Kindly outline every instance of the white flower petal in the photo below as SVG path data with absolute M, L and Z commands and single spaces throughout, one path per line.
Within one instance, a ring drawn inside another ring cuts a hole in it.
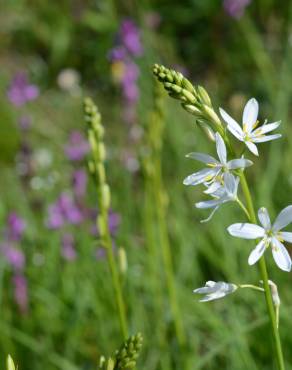
M 260 226 L 255 224 L 245 223 L 237 223 L 230 225 L 227 229 L 230 234 L 230 235 L 241 238 L 246 239 L 255 239 L 264 237 L 265 233 L 265 229 Z
M 292 222 L 292 205 L 289 205 L 280 212 L 275 221 L 272 227 L 273 230 L 276 231 L 280 230 Z
M 212 168 L 206 168 L 198 172 L 192 174 L 186 177 L 183 182 L 184 185 L 197 185 L 203 183 L 209 179 L 216 176 L 218 172 L 218 169 Z
M 245 125 L 248 133 L 250 133 L 251 132 L 253 127 L 257 120 L 259 107 L 258 104 L 258 103 L 255 98 L 251 98 L 247 103 L 245 106 L 243 114 L 243 125 Z
M 217 132 L 215 135 L 216 141 L 216 145 L 217 153 L 221 163 L 225 165 L 227 160 L 227 154 L 226 147 L 224 141 L 219 133 Z
M 224 179 L 224 184 L 226 192 L 226 195 L 231 198 L 235 198 L 237 194 L 237 190 L 239 181 L 237 180 L 240 180 L 230 173 L 224 173 L 223 177 Z
M 221 204 L 223 202 L 219 199 L 211 199 L 213 200 L 202 201 L 195 204 L 195 207 L 201 209 L 213 208 Z
M 290 272 L 291 268 L 291 259 L 289 254 L 287 250 L 283 244 L 274 237 L 272 240 L 272 251 L 273 257 L 278 267 L 284 271 Z
M 274 130 L 279 127 L 279 126 L 281 123 L 281 121 L 277 121 L 269 124 L 265 124 L 259 127 L 253 131 L 253 135 L 255 136 L 264 134 Z
M 245 141 L 245 143 L 248 148 L 253 154 L 257 156 L 259 155 L 258 150 L 256 146 L 253 142 L 249 141 Z
M 258 137 L 252 137 L 252 141 L 255 143 L 259 143 L 271 141 L 279 138 L 283 136 L 280 134 L 275 134 L 273 135 L 266 135 Z
M 255 264 L 261 257 L 263 254 L 266 248 L 265 241 L 265 239 L 262 239 L 252 251 L 249 256 L 248 260 L 248 264 L 251 265 Z
M 242 141 L 244 136 L 243 131 L 239 124 L 227 113 L 221 108 L 219 108 L 219 109 L 221 116 L 223 119 L 227 124 L 227 129 L 236 137 L 240 140 Z
M 232 170 L 241 168 L 245 168 L 250 166 L 253 165 L 253 162 L 249 160 L 244 158 L 239 158 L 241 159 L 236 159 L 230 160 L 227 164 L 228 169 Z
M 217 191 L 222 185 L 219 181 L 216 181 L 214 182 L 209 186 L 207 188 L 204 192 L 206 194 L 211 194 Z
M 280 232 L 279 235 L 279 237 L 283 239 L 285 241 L 289 243 L 292 243 L 292 232 Z
M 211 156 L 207 154 L 195 152 L 194 152 L 187 154 L 186 157 L 189 158 L 197 160 L 207 164 L 219 164 L 219 163 L 216 159 Z
M 258 216 L 259 220 L 263 227 L 267 230 L 271 229 L 271 223 L 269 215 L 267 209 L 263 207 L 261 207 L 258 211 Z
M 207 302 L 212 300 L 216 300 L 222 298 L 226 295 L 226 293 L 222 291 L 221 293 L 220 291 L 209 295 L 207 295 L 203 298 L 198 301 L 201 302 Z

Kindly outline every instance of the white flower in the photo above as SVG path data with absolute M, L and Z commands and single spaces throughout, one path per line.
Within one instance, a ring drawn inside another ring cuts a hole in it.
M 200 301 L 201 302 L 205 302 L 218 299 L 223 297 L 234 292 L 238 287 L 234 284 L 223 282 L 221 282 L 207 281 L 204 287 L 203 287 L 193 290 L 194 293 L 201 294 L 205 294 L 205 298 L 204 296 Z
M 250 254 L 248 262 L 251 265 L 255 264 L 261 257 L 267 248 L 271 245 L 273 257 L 279 268 L 285 271 L 291 271 L 291 259 L 288 252 L 282 242 L 285 241 L 292 243 L 292 232 L 281 231 L 283 228 L 292 222 L 292 204 L 280 212 L 273 225 L 271 225 L 270 217 L 266 208 L 260 208 L 258 212 L 258 217 L 262 226 L 249 223 L 237 223 L 228 227 L 228 232 L 233 236 L 246 239 L 254 239 L 261 238 L 261 240 Z
M 281 134 L 265 135 L 267 133 L 276 129 L 280 125 L 281 121 L 274 122 L 269 124 L 264 123 L 261 127 L 257 128 L 258 124 L 258 114 L 259 106 L 257 101 L 255 98 L 251 98 L 246 104 L 243 112 L 242 123 L 243 128 L 228 114 L 221 108 L 219 109 L 221 115 L 223 119 L 227 124 L 227 129 L 239 140 L 245 143 L 245 144 L 252 153 L 258 156 L 258 150 L 255 143 L 259 143 L 273 140 L 281 137 Z
M 223 184 L 213 192 L 210 194 L 213 198 L 213 199 L 205 201 L 200 202 L 195 204 L 196 208 L 204 209 L 213 208 L 213 210 L 207 219 L 200 221 L 205 222 L 209 221 L 220 206 L 221 205 L 229 201 L 237 201 L 237 195 L 239 180 L 239 178 L 234 176 L 230 173 L 223 173 Z
M 247 167 L 252 165 L 254 163 L 251 161 L 243 158 L 227 161 L 227 152 L 225 144 L 222 138 L 219 133 L 215 133 L 216 147 L 219 160 L 207 154 L 194 152 L 188 154 L 187 157 L 206 163 L 207 167 L 198 172 L 192 174 L 187 177 L 183 180 L 184 185 L 197 185 L 203 183 L 210 184 L 214 183 L 214 186 L 209 188 L 205 193 L 210 193 L 218 189 L 219 186 L 222 185 L 220 180 L 223 172 L 227 172 L 229 171 Z

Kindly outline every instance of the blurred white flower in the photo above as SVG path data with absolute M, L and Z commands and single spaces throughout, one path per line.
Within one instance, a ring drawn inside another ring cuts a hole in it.
M 223 173 L 233 170 L 245 168 L 252 165 L 254 163 L 251 161 L 243 158 L 227 161 L 227 152 L 225 144 L 222 138 L 218 132 L 215 135 L 217 153 L 219 160 L 207 154 L 194 152 L 188 154 L 187 157 L 200 161 L 206 164 L 208 167 L 203 169 L 198 172 L 192 174 L 187 177 L 183 180 L 184 185 L 197 185 L 203 183 L 209 186 L 205 193 L 212 193 L 222 186 L 222 182 L 221 178 Z
M 258 210 L 258 217 L 262 226 L 249 223 L 236 223 L 228 227 L 228 232 L 233 236 L 245 239 L 256 239 L 261 238 L 260 241 L 250 254 L 248 261 L 249 265 L 255 264 L 261 257 L 267 248 L 271 245 L 273 257 L 279 268 L 289 272 L 291 269 L 291 259 L 289 254 L 282 242 L 285 241 L 292 243 L 292 232 L 281 231 L 283 228 L 292 222 L 292 204 L 282 210 L 277 217 L 273 225 L 272 226 L 267 209 L 263 207 Z
M 228 114 L 221 108 L 219 109 L 221 115 L 223 119 L 227 124 L 227 129 L 239 140 L 245 143 L 245 144 L 252 153 L 258 156 L 258 150 L 255 144 L 258 143 L 269 141 L 279 138 L 283 135 L 280 134 L 266 135 L 265 134 L 274 130 L 280 125 L 281 121 L 274 122 L 269 124 L 264 123 L 262 126 L 257 128 L 259 121 L 257 120 L 258 116 L 259 106 L 257 101 L 255 98 L 251 98 L 246 104 L 243 112 L 242 123 L 242 127 Z
M 195 204 L 196 208 L 204 209 L 213 208 L 212 212 L 207 219 L 200 221 L 205 222 L 209 221 L 220 206 L 221 205 L 229 201 L 238 201 L 237 195 L 239 180 L 239 178 L 227 172 L 223 174 L 223 185 L 222 185 L 210 194 L 213 198 L 213 199 L 205 201 L 200 202 Z
M 53 155 L 51 151 L 45 148 L 40 148 L 42 149 L 35 150 L 35 151 L 33 154 L 33 160 L 38 168 L 39 169 L 44 169 L 50 167 L 50 166 L 52 163 L 53 159 Z
M 63 90 L 73 94 L 74 95 L 76 95 L 80 93 L 80 76 L 79 72 L 71 68 L 68 68 L 61 71 L 58 76 L 57 79 L 58 86 Z
M 230 294 L 237 290 L 238 286 L 234 284 L 223 282 L 221 282 L 207 281 L 204 287 L 199 288 L 194 290 L 193 292 L 197 294 L 205 294 L 205 298 L 204 296 L 200 301 L 201 302 L 205 302 L 222 298 L 229 294 Z

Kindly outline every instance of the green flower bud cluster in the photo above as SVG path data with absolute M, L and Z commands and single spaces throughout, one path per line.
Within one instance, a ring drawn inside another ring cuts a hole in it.
M 125 341 L 122 345 L 119 350 L 116 351 L 115 355 L 106 359 L 102 356 L 100 360 L 99 366 L 98 370 L 133 370 L 136 366 L 136 362 L 139 356 L 142 345 L 143 338 L 140 332 L 137 334 L 132 336 Z
M 167 68 L 161 65 L 155 64 L 153 68 L 153 72 L 154 74 L 168 92 L 170 96 L 181 101 L 182 107 L 188 112 L 195 116 L 197 123 L 211 140 L 214 140 L 212 133 L 212 129 L 214 129 L 223 135 L 225 133 L 220 119 L 213 109 L 210 97 L 206 91 L 202 86 L 195 86 L 179 72 Z
M 97 222 L 101 237 L 104 238 L 108 231 L 108 211 L 110 207 L 110 201 L 111 197 L 110 192 L 110 188 L 106 181 L 106 179 L 104 163 L 106 155 L 106 149 L 103 141 L 104 135 L 104 129 L 101 123 L 101 116 L 91 98 L 86 98 L 84 101 L 84 106 L 85 120 L 88 126 L 88 138 L 92 151 L 92 160 L 89 161 L 89 170 L 96 182 L 98 193 L 98 202 L 100 209 Z

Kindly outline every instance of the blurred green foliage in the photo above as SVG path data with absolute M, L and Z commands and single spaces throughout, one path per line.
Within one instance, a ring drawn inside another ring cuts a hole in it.
M 47 1 L 8 0 L 0 4 L 0 84 L 1 88 L 0 103 L 0 219 L 3 239 L 7 214 L 16 210 L 26 221 L 27 227 L 21 247 L 26 257 L 25 274 L 28 280 L 29 310 L 22 315 L 14 301 L 13 271 L 1 254 L 0 261 L 0 351 L 2 368 L 9 352 L 21 370 L 34 369 L 57 370 L 96 369 L 101 355 L 107 356 L 121 344 L 108 268 L 106 260 L 92 258 L 98 243 L 90 234 L 90 223 L 68 228 L 75 236 L 78 258 L 70 262 L 63 259 L 60 246 L 61 232 L 46 229 L 47 208 L 63 190 L 71 190 L 71 175 L 75 167 L 64 155 L 64 147 L 72 130 L 85 130 L 82 115 L 82 97 L 84 93 L 92 95 L 100 108 L 106 128 L 105 140 L 109 154 L 106 165 L 113 198 L 113 209 L 122 216 L 116 239 L 117 246 L 125 248 L 129 267 L 121 278 L 127 302 L 127 310 L 131 333 L 143 332 L 144 344 L 137 368 L 151 370 L 181 369 L 186 370 L 212 369 L 249 370 L 274 368 L 265 305 L 256 293 L 244 291 L 217 302 L 200 305 L 191 291 L 209 279 L 245 283 L 258 281 L 257 268 L 247 266 L 248 245 L 227 236 L 226 227 L 243 216 L 232 204 L 223 207 L 209 224 L 199 224 L 204 213 L 192 207 L 202 197 L 201 190 L 183 188 L 182 179 L 199 167 L 183 157 L 190 151 L 215 151 L 195 126 L 191 116 L 165 94 L 165 126 L 161 159 L 163 180 L 169 201 L 166 215 L 182 321 L 187 340 L 184 349 L 178 346 L 168 299 L 156 222 L 151 222 L 157 204 L 147 204 L 148 189 L 142 169 L 132 173 L 125 167 L 123 159 L 127 149 L 139 160 L 147 151 L 143 141 L 132 143 L 129 139 L 129 126 L 122 119 L 123 102 L 119 86 L 115 83 L 108 55 L 115 42 L 120 23 L 126 17 L 132 18 L 141 29 L 144 54 L 136 61 L 140 69 L 137 125 L 146 132 L 153 106 L 151 65 L 160 61 L 168 66 L 186 69 L 189 78 L 207 89 L 216 108 L 220 105 L 240 119 L 245 100 L 254 95 L 260 102 L 260 118 L 281 119 L 283 140 L 260 146 L 261 157 L 249 172 L 257 208 L 264 205 L 274 214 L 291 202 L 292 173 L 291 168 L 292 140 L 291 119 L 291 39 L 292 9 L 291 2 L 278 2 L 274 0 L 253 0 L 241 19 L 233 19 L 226 14 L 219 0 L 189 0 L 182 2 L 159 0 L 101 0 Z M 23 112 L 32 116 L 32 125 L 25 137 L 35 154 L 45 148 L 52 156 L 52 163 L 44 169 L 36 168 L 34 177 L 45 179 L 53 175 L 57 179 L 53 186 L 38 189 L 20 177 L 17 164 L 22 135 L 16 122 Z M 292 369 L 292 344 L 290 314 L 292 306 L 291 275 L 279 272 L 268 257 L 271 278 L 278 283 L 282 302 L 280 325 L 287 370 Z M 41 96 L 24 108 L 15 108 L 7 100 L 6 92 L 11 78 L 19 70 L 27 71 L 32 81 L 40 86 Z M 71 94 L 59 88 L 57 78 L 64 68 L 74 68 L 81 76 L 80 94 Z M 86 204 L 96 208 L 95 188 L 90 182 L 86 196 Z M 157 14 L 160 21 L 158 28 L 149 27 L 149 16 Z M 148 232 L 153 236 L 154 254 L 149 255 Z

